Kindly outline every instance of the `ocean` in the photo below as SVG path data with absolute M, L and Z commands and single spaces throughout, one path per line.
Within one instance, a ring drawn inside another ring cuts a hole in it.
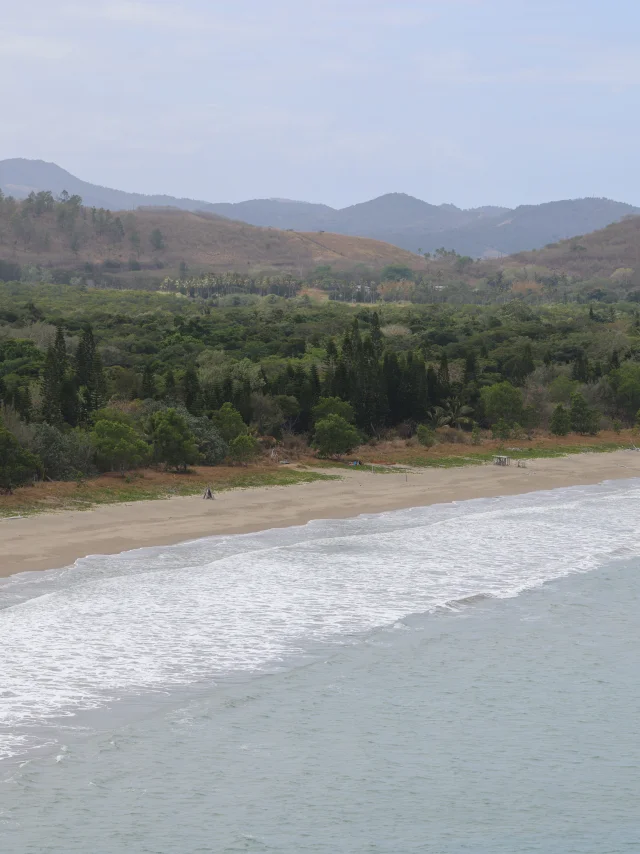
M 63 570 L 24 574 L 0 581 L 0 851 L 21 854 L 184 854 L 243 852 L 290 854 L 468 854 L 617 854 L 640 850 L 640 666 L 640 481 L 630 480 L 502 498 L 467 501 L 235 536 L 218 536 L 173 546 L 86 558 Z

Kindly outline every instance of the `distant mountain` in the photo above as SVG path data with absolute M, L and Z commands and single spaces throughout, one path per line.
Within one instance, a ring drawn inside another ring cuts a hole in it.
M 600 229 L 627 216 L 640 214 L 640 208 L 611 200 L 589 198 L 523 206 L 514 209 L 492 206 L 463 210 L 451 204 L 433 205 L 404 193 L 391 193 L 339 210 L 326 205 L 282 199 L 258 199 L 235 203 L 217 203 L 160 195 L 145 195 L 115 190 L 84 182 L 52 163 L 22 159 L 0 161 L 0 189 L 19 198 L 25 198 L 31 190 L 51 190 L 57 195 L 63 190 L 81 195 L 86 205 L 118 210 L 146 207 L 173 207 L 189 211 L 203 211 L 256 226 L 304 232 L 325 232 L 374 238 L 413 252 L 431 252 L 441 247 L 474 257 L 493 257 L 540 248 L 547 244 Z
M 581 199 L 552 202 L 534 206 L 528 205 L 464 226 L 425 236 L 421 246 L 428 252 L 442 246 L 455 249 L 462 254 L 474 257 L 507 255 L 529 249 L 539 249 L 549 244 L 601 229 L 626 217 L 640 214 L 640 208 L 606 199 L 587 198 Z
M 18 158 L 0 161 L 0 189 L 7 195 L 11 195 L 22 200 L 32 191 L 51 190 L 56 196 L 64 190 L 81 196 L 85 205 L 91 207 L 101 207 L 111 210 L 135 209 L 140 206 L 166 207 L 170 206 L 193 211 L 208 208 L 207 203 L 190 199 L 180 199 L 165 195 L 145 195 L 106 188 L 83 181 L 55 164 L 39 160 Z
M 325 205 L 282 199 L 258 199 L 236 203 L 213 203 L 206 206 L 207 211 L 232 219 L 263 227 L 271 227 L 301 231 L 318 231 L 322 230 L 335 231 L 330 225 L 332 218 L 336 213 L 335 209 Z

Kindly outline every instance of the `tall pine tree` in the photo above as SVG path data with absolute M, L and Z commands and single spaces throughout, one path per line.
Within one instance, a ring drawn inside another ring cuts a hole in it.
M 148 362 L 144 367 L 142 377 L 141 392 L 143 400 L 154 399 L 156 394 L 155 378 L 151 366 Z
M 75 377 L 79 395 L 79 420 L 85 424 L 89 421 L 93 412 L 102 406 L 106 397 L 106 385 L 101 358 L 97 350 L 92 330 L 89 324 L 83 332 L 76 353 Z

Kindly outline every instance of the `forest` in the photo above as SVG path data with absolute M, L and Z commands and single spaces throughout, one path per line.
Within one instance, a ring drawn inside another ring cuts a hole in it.
M 63 284 L 0 283 L 0 488 L 8 491 L 35 478 L 61 480 L 88 477 L 100 471 L 125 472 L 148 464 L 184 472 L 193 464 L 248 463 L 280 447 L 285 456 L 304 446 L 325 457 L 348 454 L 362 444 L 397 438 L 430 447 L 446 436 L 477 445 L 490 435 L 504 441 L 525 440 L 546 431 L 558 436 L 634 426 L 640 406 L 640 315 L 634 302 L 532 304 L 516 299 L 497 305 L 403 304 L 349 304 L 293 289 L 286 295 L 122 291 Z

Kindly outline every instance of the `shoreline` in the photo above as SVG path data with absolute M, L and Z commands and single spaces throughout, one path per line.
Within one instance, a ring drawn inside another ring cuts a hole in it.
M 505 496 L 640 477 L 640 454 L 629 449 L 607 453 L 587 453 L 558 458 L 529 459 L 524 468 L 487 465 L 445 469 L 433 468 L 397 473 L 373 473 L 364 470 L 342 471 L 340 480 L 234 490 L 218 494 L 215 501 L 204 501 L 198 496 L 100 506 L 88 511 L 69 511 L 0 520 L 0 579 L 21 572 L 63 568 L 88 555 L 113 554 L 145 547 L 170 545 L 210 536 L 250 533 L 273 528 L 303 525 L 313 520 L 345 518 L 455 501 Z

